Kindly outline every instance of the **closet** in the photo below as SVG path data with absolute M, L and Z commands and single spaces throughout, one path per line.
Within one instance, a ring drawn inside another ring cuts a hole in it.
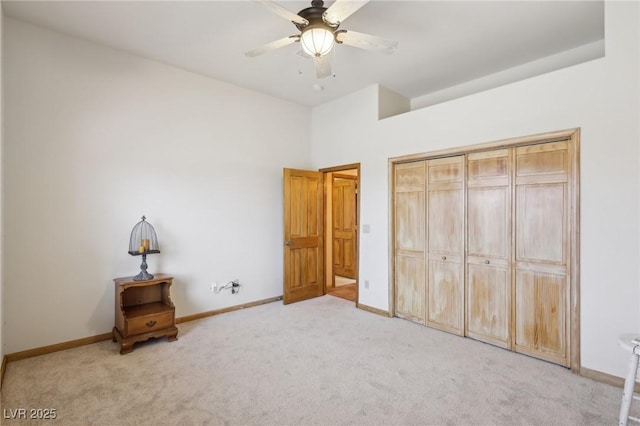
M 456 150 L 391 159 L 392 247 L 392 272 L 395 315 L 431 327 L 533 356 L 576 369 L 579 364 L 578 305 L 577 276 L 572 280 L 572 271 L 577 271 L 577 199 L 578 129 L 470 147 L 465 150 Z

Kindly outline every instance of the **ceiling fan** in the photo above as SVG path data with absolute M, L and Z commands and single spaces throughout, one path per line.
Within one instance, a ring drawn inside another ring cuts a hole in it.
M 332 75 L 330 58 L 328 54 L 332 51 L 335 44 L 343 44 L 358 48 L 390 54 L 396 49 L 398 42 L 363 33 L 348 30 L 338 29 L 342 22 L 367 3 L 370 0 L 337 0 L 328 8 L 324 7 L 324 0 L 311 0 L 311 6 L 300 11 L 296 14 L 269 0 L 255 0 L 278 15 L 290 21 L 296 26 L 300 33 L 279 39 L 245 53 L 246 56 L 254 57 L 300 41 L 303 53 L 313 58 L 317 77 L 322 78 Z

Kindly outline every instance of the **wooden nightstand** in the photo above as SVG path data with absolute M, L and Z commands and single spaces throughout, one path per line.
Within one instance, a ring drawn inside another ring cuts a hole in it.
M 169 341 L 176 341 L 178 330 L 175 325 L 175 308 L 170 296 L 170 287 L 174 278 L 165 274 L 155 274 L 154 279 L 142 281 L 134 281 L 132 277 L 127 277 L 114 279 L 115 285 L 115 326 L 113 330 L 113 342 L 119 341 L 121 345 L 120 354 L 132 352 L 134 343 L 156 338 L 167 336 Z

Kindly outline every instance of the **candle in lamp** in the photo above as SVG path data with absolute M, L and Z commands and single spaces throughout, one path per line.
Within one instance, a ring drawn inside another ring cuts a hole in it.
M 150 239 L 143 239 L 142 242 L 142 246 L 143 246 L 145 251 L 148 251 L 150 247 Z
M 140 254 L 141 253 L 144 253 L 145 251 L 145 249 L 143 245 L 141 245 L 138 250 Z

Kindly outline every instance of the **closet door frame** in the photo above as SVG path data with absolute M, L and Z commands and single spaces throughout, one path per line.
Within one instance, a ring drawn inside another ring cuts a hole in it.
M 389 246 L 388 250 L 389 268 L 389 315 L 395 318 L 395 246 L 394 187 L 395 165 L 403 163 L 441 158 L 491 150 L 562 141 L 567 141 L 569 146 L 570 181 L 568 187 L 569 213 L 570 230 L 569 235 L 569 245 L 570 253 L 568 270 L 569 278 L 570 307 L 569 341 L 569 366 L 572 372 L 579 374 L 581 365 L 580 352 L 580 210 L 580 128 L 568 129 L 478 144 L 449 149 L 435 151 L 390 158 L 388 162 L 389 196 Z M 465 286 L 465 295 L 467 290 Z

